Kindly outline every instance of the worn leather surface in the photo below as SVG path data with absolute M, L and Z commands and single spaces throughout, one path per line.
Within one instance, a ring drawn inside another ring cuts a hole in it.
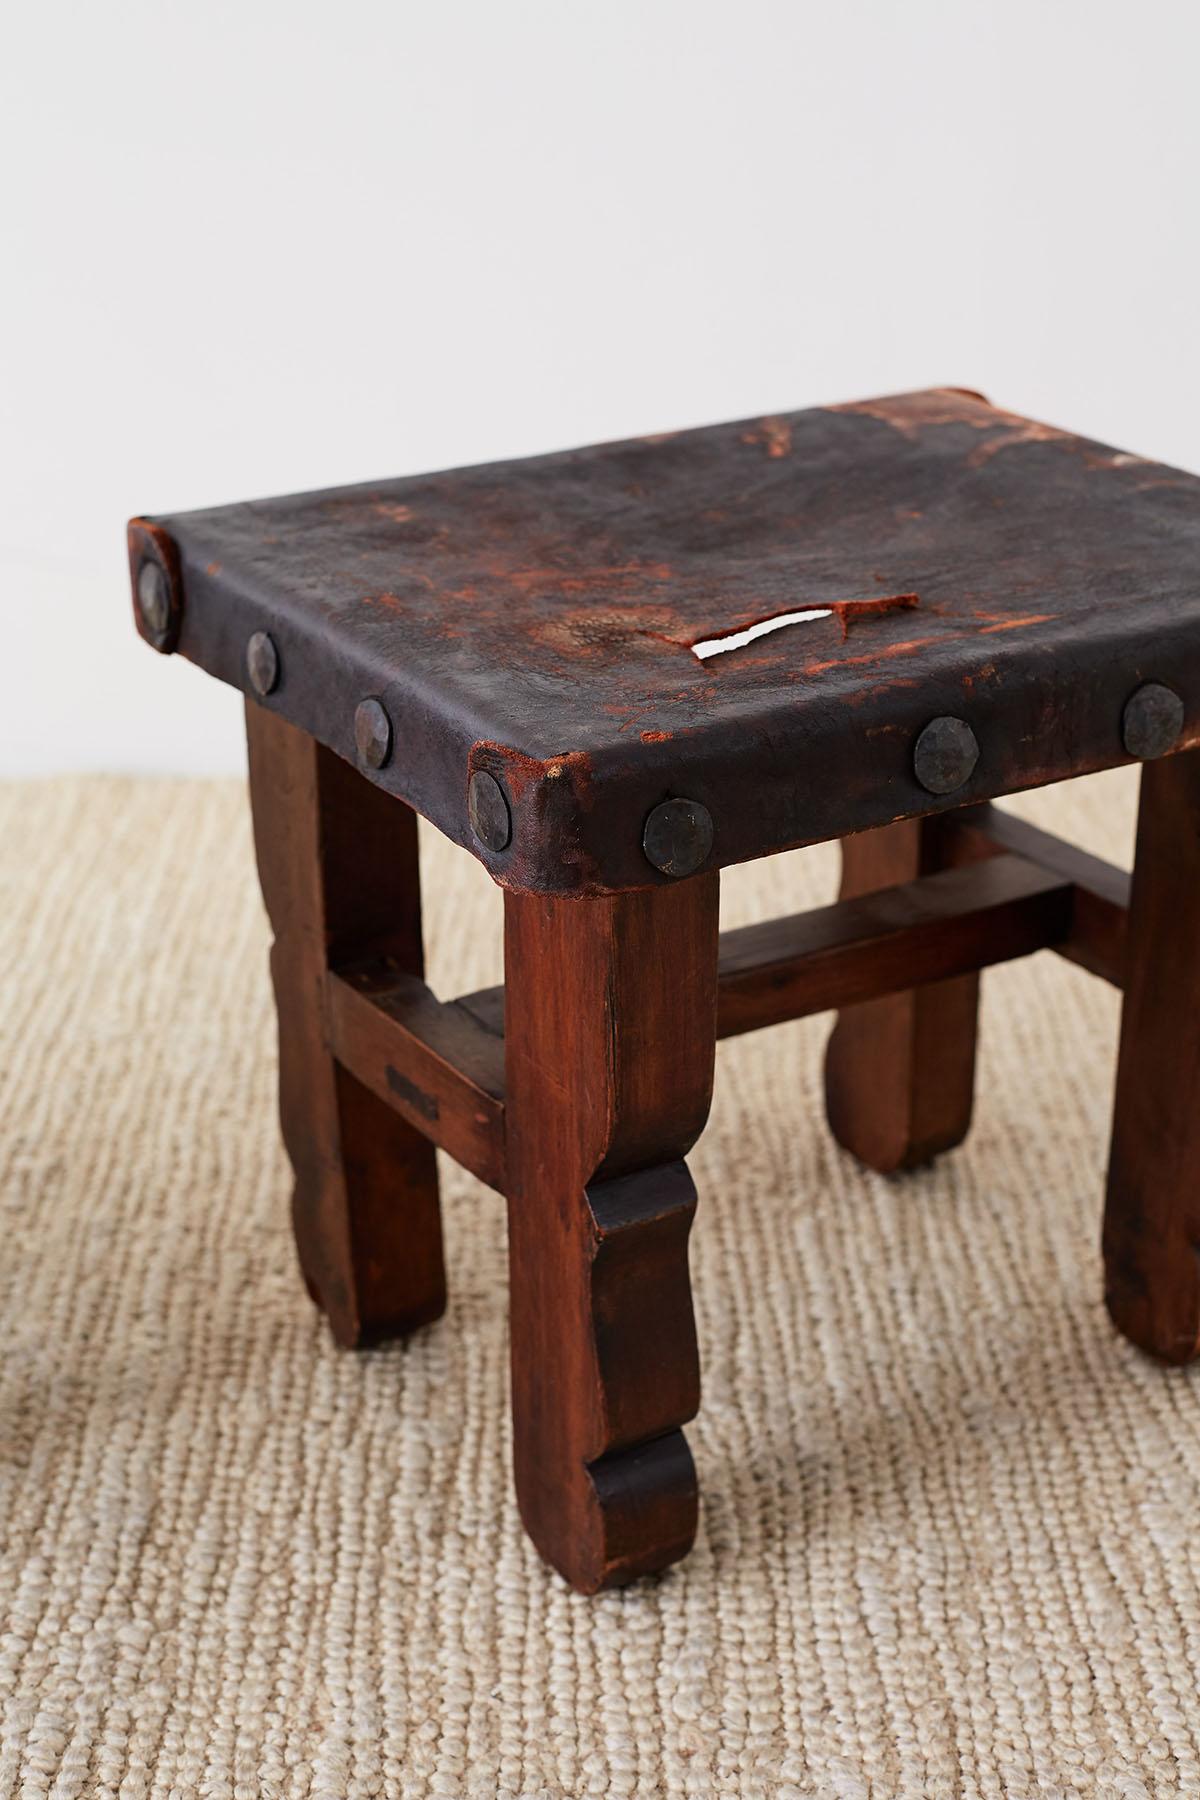
M 246 689 L 245 648 L 252 631 L 272 633 L 282 674 L 267 703 L 353 761 L 356 704 L 377 695 L 393 720 L 394 754 L 375 779 L 476 852 L 503 885 L 546 892 L 596 894 L 662 882 L 640 849 L 644 818 L 665 797 L 698 799 L 713 816 L 715 866 L 1123 762 L 1121 710 L 1140 682 L 1164 681 L 1183 696 L 1186 720 L 1179 747 L 1200 741 L 1200 479 L 996 409 L 966 391 L 944 389 L 516 461 L 134 522 L 134 557 L 160 555 L 173 581 L 172 643 L 215 676 Z M 941 713 L 967 719 L 981 744 L 977 767 L 964 789 L 935 800 L 914 779 L 911 748 L 921 728 Z M 512 843 L 497 855 L 474 842 L 467 816 L 467 779 L 481 765 L 501 780 L 513 811 Z M 839 610 L 702 663 L 690 646 L 782 612 L 822 606 Z

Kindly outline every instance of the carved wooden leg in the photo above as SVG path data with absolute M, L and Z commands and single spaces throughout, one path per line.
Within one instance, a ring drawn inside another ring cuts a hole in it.
M 400 1334 L 440 1315 L 446 1302 L 434 1146 L 336 1063 L 327 1049 L 326 974 L 330 964 L 359 956 L 388 956 L 403 972 L 422 973 L 416 816 L 399 801 L 374 787 L 351 766 L 269 711 L 247 701 L 250 784 L 258 865 L 266 907 L 275 936 L 271 961 L 279 1024 L 281 1124 L 295 1176 L 293 1217 L 300 1262 L 311 1295 L 326 1312 L 336 1339 L 351 1346 Z
M 685 1554 L 694 1538 L 698 1495 L 691 1455 L 680 1428 L 698 1409 L 699 1370 L 686 1255 L 696 1195 L 683 1158 L 705 1123 L 711 1098 L 716 1016 L 718 877 L 713 873 L 664 889 L 590 901 L 506 895 L 506 1036 L 512 1384 L 515 1477 L 523 1522 L 542 1554 L 577 1588 L 589 1592 L 662 1568 Z
M 827 1114 L 835 1138 L 867 1165 L 883 1173 L 913 1167 L 961 1142 L 969 1129 L 973 1100 L 979 977 L 971 974 L 847 1008 L 840 1013 L 826 1051 L 825 1074 Z M 931 874 L 947 863 L 939 819 L 905 821 L 844 839 L 841 898 L 849 898 Z
M 1144 766 L 1128 927 L 1126 973 L 1103 1238 L 1108 1310 L 1119 1329 L 1137 1345 L 1165 1361 L 1184 1363 L 1200 1351 L 1200 1039 L 1196 1013 L 1200 1003 L 1200 751 L 1192 750 Z

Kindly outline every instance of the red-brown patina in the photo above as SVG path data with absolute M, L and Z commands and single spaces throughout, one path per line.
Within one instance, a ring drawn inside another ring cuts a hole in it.
M 1010 414 L 961 389 L 943 389 L 494 465 L 134 522 L 132 560 L 162 555 L 173 583 L 171 644 L 212 673 L 244 689 L 247 638 L 267 630 L 277 645 L 281 679 L 264 703 L 351 760 L 358 701 L 377 695 L 393 720 L 394 754 L 374 778 L 478 854 L 501 884 L 523 890 L 597 895 L 661 883 L 641 852 L 642 821 L 664 797 L 701 801 L 714 818 L 713 867 L 1124 761 L 1121 708 L 1140 682 L 1169 681 L 1188 707 L 1182 746 L 1200 741 L 1200 480 Z M 966 717 L 982 750 L 968 787 L 936 801 L 914 780 L 911 744 L 934 715 Z M 500 779 L 512 806 L 512 844 L 494 856 L 471 838 L 466 783 L 480 765 Z M 793 609 L 830 612 L 702 664 L 690 646 Z
M 961 1142 L 971 1122 L 980 970 L 1047 947 L 1125 989 L 1104 1236 L 1107 1306 L 1127 1338 L 1173 1363 L 1200 1354 L 1200 1215 L 1195 897 L 1200 875 L 1200 626 L 1194 589 L 1200 542 L 1200 482 L 999 411 L 962 390 L 942 390 L 494 467 L 133 524 L 129 546 L 140 625 L 151 641 L 259 694 L 247 703 L 250 785 L 279 1019 L 281 1126 L 295 1174 L 293 1220 L 303 1277 L 343 1344 L 401 1335 L 438 1317 L 446 1303 L 435 1144 L 508 1196 L 513 1471 L 522 1520 L 543 1556 L 586 1593 L 664 1568 L 687 1552 L 698 1525 L 697 1477 L 683 1429 L 700 1402 L 687 1246 L 697 1196 L 684 1160 L 710 1109 L 716 1038 L 837 1008 L 824 1071 L 828 1120 L 840 1144 L 877 1172 L 913 1167 Z M 475 848 L 505 892 L 505 986 L 443 1001 L 425 984 L 416 808 Z M 1146 761 L 1133 878 L 977 799 L 1125 760 L 1125 747 Z M 831 835 L 843 838 L 843 896 L 834 906 L 719 933 L 719 865 Z

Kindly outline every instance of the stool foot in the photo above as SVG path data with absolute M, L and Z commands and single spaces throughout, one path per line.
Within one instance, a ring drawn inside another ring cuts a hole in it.
M 696 1193 L 682 1157 L 702 1129 L 710 1104 L 715 1043 L 718 880 L 700 876 L 676 887 L 589 901 L 506 895 L 507 1089 L 512 1382 L 515 1475 L 523 1522 L 541 1553 L 573 1586 L 588 1593 L 665 1567 L 687 1553 L 696 1529 L 697 1487 L 691 1456 L 679 1427 L 694 1415 L 699 1401 L 699 1367 L 686 1257 Z
M 260 880 L 275 939 L 270 958 L 279 1024 L 281 1126 L 294 1174 L 293 1223 L 304 1282 L 340 1343 L 354 1346 L 405 1333 L 439 1316 L 446 1304 L 435 1150 L 423 1136 L 336 1063 L 327 1048 L 326 981 L 330 960 L 387 955 L 403 970 L 422 972 L 416 818 L 402 803 L 374 788 L 350 766 L 263 707 L 247 702 L 251 797 Z
M 1200 1352 L 1200 1040 L 1196 1027 L 1197 996 L 1200 991 L 1200 938 L 1195 914 L 1200 887 L 1200 751 L 1192 750 L 1144 766 L 1128 927 L 1125 986 L 1103 1236 L 1107 1307 L 1117 1327 L 1140 1348 L 1170 1363 L 1187 1363 Z
M 963 1141 L 969 1129 L 973 1103 L 979 976 L 970 974 L 846 1008 L 839 1014 L 825 1053 L 825 1087 L 828 1122 L 837 1141 L 866 1165 L 884 1174 L 917 1166 Z M 916 879 L 947 865 L 937 817 L 896 823 L 842 840 L 843 868 L 840 897 L 846 899 Z

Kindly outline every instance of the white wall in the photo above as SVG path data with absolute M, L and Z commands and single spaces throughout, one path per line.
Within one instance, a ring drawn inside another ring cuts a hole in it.
M 240 701 L 178 659 L 162 662 L 133 637 L 122 539 L 125 516 L 452 464 L 932 383 L 976 385 L 1002 403 L 1164 459 L 1200 468 L 1200 27 L 1195 4 L 1054 0 L 779 0 L 423 1 L 133 0 L 102 6 L 45 3 L 9 9 L 0 56 L 0 772 L 72 768 L 215 770 L 241 767 Z

